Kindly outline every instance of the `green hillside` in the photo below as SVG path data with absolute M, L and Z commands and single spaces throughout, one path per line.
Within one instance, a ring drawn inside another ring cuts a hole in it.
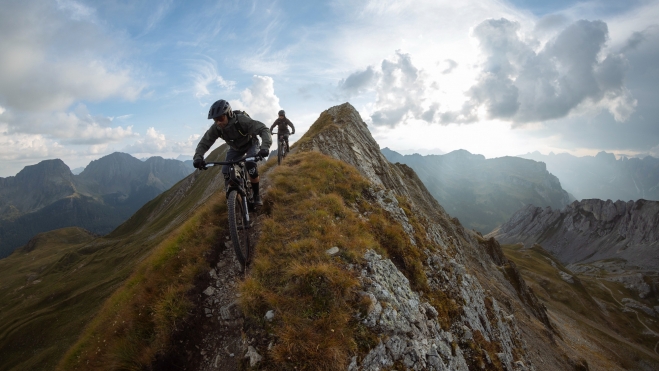
M 70 228 L 43 233 L 5 259 L 0 261 L 0 370 L 53 370 L 62 356 L 76 341 L 110 295 L 123 285 L 139 264 L 149 261 L 156 247 L 161 251 L 187 231 L 194 227 L 194 222 L 207 224 L 207 220 L 199 218 L 200 213 L 217 215 L 213 205 L 222 203 L 223 197 L 214 194 L 224 181 L 217 178 L 218 168 L 202 172 L 195 172 L 148 203 L 128 220 L 107 236 L 96 238 L 78 228 Z M 209 155 L 210 159 L 223 158 L 227 146 L 222 146 Z M 214 233 L 214 228 L 208 228 L 201 236 Z M 210 244 L 200 245 L 200 249 L 209 248 Z
M 77 226 L 101 235 L 109 233 L 148 202 L 189 174 L 193 169 L 180 161 L 155 157 L 142 161 L 127 154 L 116 152 L 112 154 L 91 162 L 80 175 L 73 175 L 67 166 L 59 159 L 43 161 L 36 165 L 26 167 L 14 177 L 0 178 L 0 259 L 8 256 L 17 248 L 25 244 L 38 233 L 66 227 Z
M 592 369 L 618 369 L 621 365 L 625 369 L 638 369 L 640 364 L 655 364 L 659 359 L 655 351 L 659 341 L 659 327 L 655 317 L 643 311 L 625 306 L 625 298 L 631 298 L 650 308 L 658 304 L 656 296 L 643 299 L 620 283 L 607 280 L 608 273 L 602 269 L 586 269 L 592 274 L 576 274 L 572 272 L 539 245 L 535 245 L 531 248 L 524 248 L 520 245 L 502 245 L 503 250 L 507 257 L 516 263 L 526 281 L 536 295 L 547 308 L 552 321 L 563 335 L 563 339 L 568 345 L 577 349 L 587 358 Z

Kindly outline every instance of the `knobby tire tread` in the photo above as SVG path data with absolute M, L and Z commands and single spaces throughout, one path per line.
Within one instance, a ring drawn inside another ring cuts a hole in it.
M 244 271 L 249 261 L 249 230 L 245 228 L 243 207 L 242 200 L 238 196 L 238 192 L 234 190 L 230 192 L 227 202 L 228 210 L 229 227 L 231 238 L 237 258 L 239 261 Z M 238 227 L 239 225 L 243 225 L 243 230 L 239 232 Z M 243 252 L 242 246 L 246 241 L 246 245 Z M 241 238 L 245 233 L 245 241 Z M 240 210 L 240 216 L 235 212 Z

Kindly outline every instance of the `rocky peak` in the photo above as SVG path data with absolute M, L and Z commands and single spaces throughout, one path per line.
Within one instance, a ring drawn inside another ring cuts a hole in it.
M 67 165 L 59 159 L 45 160 L 35 165 L 27 166 L 14 177 L 0 178 L 0 213 L 7 215 L 20 214 L 37 210 L 60 198 L 68 196 L 76 192 L 76 188 L 73 182 L 73 175 Z
M 411 168 L 401 164 L 393 164 L 386 160 L 359 114 L 349 102 L 324 111 L 296 146 L 295 151 L 317 151 L 353 165 L 370 181 L 371 187 L 364 197 L 387 212 L 389 217 L 400 224 L 411 244 L 419 250 L 424 271 L 431 293 L 415 291 L 401 269 L 400 258 L 389 258 L 370 252 L 365 254 L 366 266 L 361 268 L 362 295 L 369 298 L 371 303 L 364 324 L 382 340 L 363 357 L 354 357 L 348 370 L 371 370 L 404 365 L 405 369 L 465 370 L 475 368 L 518 370 L 533 369 L 536 362 L 554 369 L 565 369 L 566 356 L 556 348 L 533 348 L 526 340 L 554 341 L 546 336 L 554 331 L 545 310 L 525 284 L 515 265 L 504 256 L 498 243 L 494 239 L 486 240 L 473 231 L 465 230 L 456 219 L 452 219 L 429 193 Z
M 413 170 L 404 164 L 392 165 L 381 152 L 379 146 L 372 136 L 366 124 L 358 112 L 349 102 L 330 108 L 322 113 L 309 130 L 310 135 L 306 135 L 299 142 L 299 149 L 304 150 L 312 150 L 320 152 L 345 162 L 355 167 L 370 181 L 377 186 L 391 191 L 396 195 L 408 197 L 414 202 L 421 201 L 417 206 L 443 212 L 442 208 L 428 192 Z
M 560 211 L 549 207 L 543 209 L 529 205 L 515 213 L 511 219 L 490 235 L 505 243 L 512 243 L 539 244 L 552 253 L 564 264 L 584 263 L 607 259 L 624 259 L 627 265 L 655 270 L 659 269 L 659 208 L 659 202 L 643 200 L 629 202 L 593 199 L 574 202 Z

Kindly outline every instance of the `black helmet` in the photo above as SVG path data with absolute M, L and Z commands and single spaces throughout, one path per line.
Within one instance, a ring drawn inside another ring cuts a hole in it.
M 280 110 L 278 113 L 279 116 L 285 116 L 285 112 L 284 110 Z
M 223 99 L 215 102 L 211 107 L 208 115 L 208 119 L 213 119 L 221 116 L 225 114 L 231 119 L 234 115 L 232 109 L 229 103 Z

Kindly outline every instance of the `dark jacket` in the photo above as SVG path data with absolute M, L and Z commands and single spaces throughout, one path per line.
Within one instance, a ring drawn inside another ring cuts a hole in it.
M 262 123 L 252 119 L 248 116 L 241 113 L 236 113 L 233 118 L 229 119 L 227 126 L 223 129 L 214 123 L 206 132 L 199 142 L 195 152 L 194 159 L 201 158 L 215 142 L 218 138 L 222 138 L 232 149 L 242 152 L 246 152 L 254 144 L 259 144 L 258 136 L 260 136 L 262 142 L 259 148 L 268 150 L 272 144 L 272 137 L 270 132 L 266 126 Z
M 281 118 L 276 119 L 272 125 L 270 129 L 271 133 L 276 125 L 278 128 L 278 133 L 289 133 L 288 126 L 290 126 L 291 127 L 293 132 L 295 132 L 295 130 L 294 126 L 290 120 L 288 118 L 284 117 L 283 119 Z

